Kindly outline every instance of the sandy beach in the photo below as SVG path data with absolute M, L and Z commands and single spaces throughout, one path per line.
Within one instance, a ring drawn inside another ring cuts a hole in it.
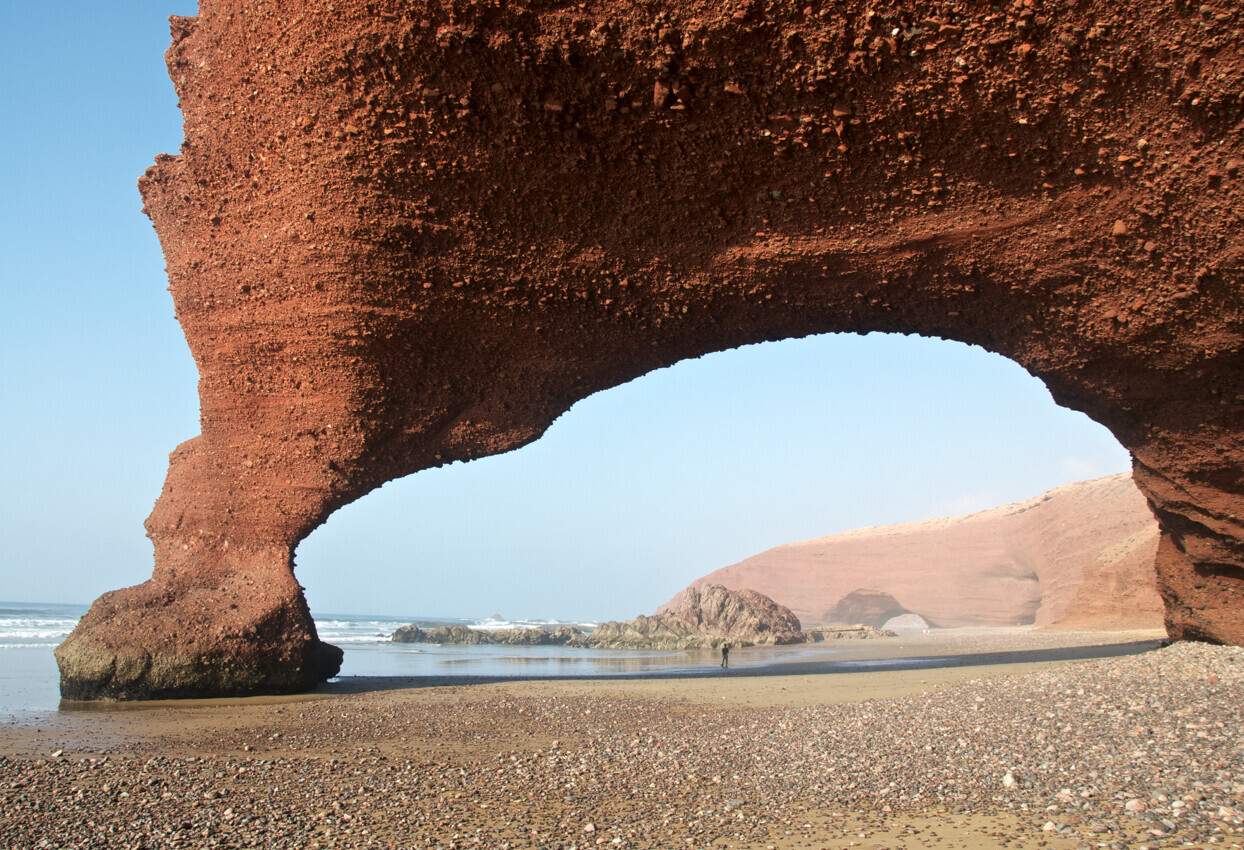
M 863 643 L 853 652 L 875 659 L 943 655 L 953 666 L 861 672 L 778 672 L 762 665 L 731 675 L 427 684 L 369 679 L 310 696 L 121 706 L 59 713 L 0 728 L 0 843 L 7 847 L 275 847 L 584 848 L 588 847 L 885 848 L 1118 848 L 1244 845 L 1244 649 L 1189 644 L 1154 649 L 1153 635 L 982 630 Z M 1061 648 L 1090 646 L 1103 645 L 1110 658 L 1057 660 Z

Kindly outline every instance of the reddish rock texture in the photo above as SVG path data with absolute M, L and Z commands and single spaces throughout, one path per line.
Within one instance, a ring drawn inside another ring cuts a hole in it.
M 176 310 L 200 373 L 202 433 L 173 452 L 165 488 L 147 524 L 157 560 L 151 581 L 102 600 L 59 651 L 66 692 L 143 694 L 142 674 L 121 685 L 112 670 L 140 670 L 143 660 L 175 656 L 205 667 L 317 656 L 318 642 L 290 574 L 293 547 L 335 509 L 399 475 L 523 446 L 577 399 L 679 360 L 742 344 L 834 331 L 915 333 L 973 342 L 1014 359 L 1046 382 L 1057 401 L 1100 420 L 1134 453 L 1136 478 L 1164 528 L 1157 566 L 1173 636 L 1244 642 L 1244 509 L 1241 504 L 1242 356 L 1241 7 L 1232 1 L 940 2 L 498 2 L 385 0 L 202 0 L 198 18 L 175 18 L 168 61 L 186 123 L 181 154 L 159 157 L 140 187 L 163 246 Z M 304 665 L 284 682 L 310 684 L 326 670 Z M 272 645 L 253 641 L 275 617 L 284 624 Z
M 790 609 L 751 589 L 728 589 L 720 585 L 706 583 L 684 589 L 650 616 L 643 615 L 628 621 L 602 623 L 591 634 L 585 645 L 603 648 L 676 649 L 718 647 L 725 642 L 739 646 L 801 643 L 807 641 L 799 620 Z
M 719 585 L 706 584 L 684 589 L 659 608 L 654 616 L 661 618 L 672 618 L 704 631 L 715 632 L 727 638 L 737 639 L 757 644 L 780 644 L 801 642 L 803 638 L 801 623 L 790 609 L 751 589 L 732 590 Z
M 1159 537 L 1157 522 L 1129 475 L 1118 475 L 1059 487 L 1035 498 L 965 516 L 864 529 L 776 547 L 707 575 L 695 584 L 719 584 L 733 588 L 751 587 L 792 608 L 803 622 L 858 622 L 882 626 L 890 617 L 913 611 L 934 626 L 1002 626 L 1028 624 L 1069 628 L 1149 628 L 1162 624 L 1162 602 L 1155 586 L 1154 559 Z

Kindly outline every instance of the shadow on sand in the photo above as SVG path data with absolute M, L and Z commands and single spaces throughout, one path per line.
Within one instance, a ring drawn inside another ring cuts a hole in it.
M 832 674 L 927 669 L 1084 660 L 1132 655 L 1154 650 L 1166 644 L 1165 640 L 1155 639 L 1110 644 L 957 654 L 850 660 L 792 660 L 721 670 L 715 662 L 701 666 L 672 667 L 664 670 L 616 674 L 514 675 L 354 676 L 341 677 L 320 687 L 314 694 L 355 694 L 430 687 L 478 685 L 522 681 L 616 681 L 658 679 L 698 679 L 728 677 L 753 677 Z

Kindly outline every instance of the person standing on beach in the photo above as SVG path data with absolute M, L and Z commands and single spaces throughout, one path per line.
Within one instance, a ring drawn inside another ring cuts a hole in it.
M 724 643 L 721 648 L 721 653 L 722 657 L 720 667 L 723 669 L 728 669 L 729 665 L 729 655 L 731 648 L 731 643 Z

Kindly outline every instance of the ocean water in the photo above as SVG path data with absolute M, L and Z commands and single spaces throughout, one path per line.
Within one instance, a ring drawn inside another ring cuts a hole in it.
M 85 606 L 70 605 L 10 603 L 0 601 L 0 720 L 27 712 L 56 709 L 59 701 L 58 674 L 52 652 L 55 646 L 68 634 L 85 611 Z
M 579 625 L 590 631 L 596 624 L 557 620 L 508 620 L 498 615 L 472 620 L 420 616 L 402 617 L 324 613 L 313 614 L 321 639 L 341 647 L 346 652 L 339 680 L 354 677 L 425 677 L 434 679 L 617 675 L 702 668 L 716 664 L 716 655 L 709 652 L 682 652 L 603 650 L 564 647 L 454 646 L 391 643 L 390 636 L 399 626 L 414 622 L 424 627 L 457 624 L 485 630 L 550 625 Z M 0 602 L 0 721 L 58 709 L 59 703 L 58 674 L 52 650 L 66 637 L 86 610 L 85 606 Z

